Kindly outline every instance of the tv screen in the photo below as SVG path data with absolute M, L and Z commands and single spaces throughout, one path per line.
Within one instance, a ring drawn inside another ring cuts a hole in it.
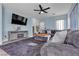
M 26 25 L 27 23 L 27 18 L 23 17 L 13 13 L 12 16 L 12 22 L 10 23 L 15 24 L 22 25 Z

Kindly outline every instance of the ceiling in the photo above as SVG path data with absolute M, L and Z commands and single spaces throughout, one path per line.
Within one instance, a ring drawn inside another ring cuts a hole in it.
M 8 9 L 17 11 L 17 12 L 27 16 L 37 17 L 41 17 L 54 16 L 60 15 L 67 14 L 71 7 L 72 3 L 39 3 L 45 8 L 50 7 L 52 8 L 48 10 L 47 9 L 48 13 L 43 13 L 39 15 L 38 13 L 40 12 L 34 11 L 34 9 L 39 9 L 39 6 L 38 5 L 40 4 L 36 3 L 11 3 L 7 4 L 9 3 L 5 4 L 4 2 L 3 6 Z

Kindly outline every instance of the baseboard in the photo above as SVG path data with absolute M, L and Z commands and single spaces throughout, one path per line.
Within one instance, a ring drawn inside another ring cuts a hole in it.
M 1 44 L 4 45 L 15 42 L 22 40 L 26 40 L 24 39 L 15 40 L 17 39 L 13 40 L 5 41 Z M 26 39 L 28 39 L 27 37 Z

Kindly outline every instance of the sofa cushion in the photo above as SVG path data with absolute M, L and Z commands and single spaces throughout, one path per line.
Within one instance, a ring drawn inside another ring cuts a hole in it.
M 78 48 L 79 48 L 79 31 L 77 29 L 76 31 L 72 31 L 67 34 L 66 43 L 69 44 L 70 44 Z

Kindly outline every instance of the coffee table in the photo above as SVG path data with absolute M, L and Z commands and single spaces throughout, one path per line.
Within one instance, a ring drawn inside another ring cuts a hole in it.
M 52 35 L 41 33 L 39 34 L 33 34 L 33 36 L 42 37 L 48 38 L 46 39 L 48 40 L 43 40 L 37 39 L 34 41 L 40 42 L 44 42 L 49 41 L 49 40 L 51 36 Z
M 47 42 L 47 38 L 45 37 L 35 36 L 33 40 L 31 41 L 38 44 L 43 44 Z

